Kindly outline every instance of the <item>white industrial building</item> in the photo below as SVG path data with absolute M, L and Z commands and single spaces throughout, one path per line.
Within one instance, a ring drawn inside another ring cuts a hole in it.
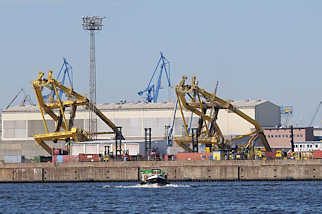
M 310 152 L 318 150 L 322 150 L 322 142 L 320 141 L 308 141 L 304 142 L 295 142 L 294 145 L 294 151 L 297 152 Z
M 136 145 L 141 148 L 144 143 L 145 128 L 151 128 L 152 132 L 152 139 L 155 148 L 159 148 L 161 153 L 165 153 L 167 131 L 173 122 L 175 103 L 127 103 L 123 104 L 101 104 L 96 106 L 118 126 L 122 127 L 122 132 L 126 140 L 123 142 L 133 148 L 128 152 L 133 153 L 132 149 L 142 154 L 142 149 L 136 148 L 132 145 Z M 49 155 L 32 139 L 35 134 L 45 133 L 45 131 L 40 113 L 38 107 L 34 106 L 16 106 L 2 111 L 2 131 L 0 147 L 0 160 L 3 156 L 13 154 L 24 155 L 27 159 L 37 155 Z M 237 101 L 231 103 L 242 111 L 257 121 L 264 127 L 276 127 L 280 125 L 280 107 L 268 101 L 262 100 L 250 100 L 248 101 Z M 220 110 L 218 117 L 218 123 L 222 130 L 224 135 L 228 136 L 249 133 L 254 126 L 228 110 Z M 80 107 L 77 111 L 74 126 L 87 129 L 89 114 L 87 110 Z M 183 124 L 179 110 L 177 110 L 173 130 L 173 136 L 180 136 L 184 133 Z M 103 122 L 98 119 L 98 131 L 111 131 Z M 100 140 L 111 141 L 114 136 L 101 136 Z M 55 125 L 54 121 L 50 121 L 48 125 L 50 130 L 54 130 Z M 198 122 L 197 118 L 193 118 L 192 127 L 196 127 Z M 64 143 L 56 144 L 50 143 L 50 146 L 61 147 Z M 190 118 L 191 112 L 184 112 L 185 118 Z

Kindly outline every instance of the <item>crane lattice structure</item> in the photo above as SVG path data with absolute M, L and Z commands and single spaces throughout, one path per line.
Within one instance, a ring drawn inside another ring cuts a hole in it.
M 68 81 L 68 86 L 73 89 L 73 74 L 72 67 L 64 57 L 63 59 L 63 63 L 60 70 L 57 75 L 56 80 L 60 82 L 64 85 L 65 85 L 66 78 Z M 52 89 L 50 89 L 50 93 L 47 95 L 43 95 L 44 99 L 49 99 L 49 102 L 51 102 L 56 99 L 55 97 L 56 95 L 54 90 Z M 59 89 L 59 95 L 60 99 L 62 99 L 63 91 Z
M 23 100 L 21 101 L 20 106 L 25 106 L 25 103 L 28 102 L 29 102 L 30 105 L 34 105 L 34 103 L 33 103 L 31 98 L 30 95 L 29 95 L 25 92 L 23 88 L 22 87 L 10 102 L 5 108 L 6 109 L 7 109 L 12 106 L 14 102 L 15 102 L 20 94 L 23 93 Z
M 321 104 L 322 106 L 322 101 L 320 101 L 315 111 L 311 120 L 309 124 L 309 126 L 313 126 L 313 124 L 320 110 Z
M 145 96 L 144 101 L 149 103 L 154 102 L 152 103 L 157 103 L 159 94 L 159 90 L 161 89 L 161 84 L 163 71 L 166 75 L 168 86 L 170 88 L 171 88 L 170 71 L 170 64 L 169 62 L 163 54 L 164 53 L 160 52 L 160 57 L 155 68 L 152 76 L 147 86 L 144 90 L 138 92 L 138 95 L 141 96 L 145 93 L 146 93 L 146 98 Z M 156 83 L 153 83 L 154 78 L 156 74 L 159 70 L 159 73 L 156 80 Z
M 93 135 L 110 134 L 115 134 L 115 138 L 124 139 L 123 135 L 115 124 L 108 118 L 86 97 L 74 91 L 72 88 L 65 86 L 52 77 L 52 71 L 48 71 L 48 78 L 44 78 L 44 73 L 40 72 L 36 80 L 32 83 L 39 106 L 39 107 L 46 133 L 38 134 L 33 136 L 36 142 L 45 150 L 50 154 L 52 154 L 52 150 L 46 143 L 46 141 L 52 141 L 55 143 L 58 141 L 65 141 L 68 145 L 70 141 L 79 142 L 87 141 L 95 139 Z M 76 111 L 78 106 L 84 106 L 92 110 L 107 126 L 105 132 L 90 133 L 80 128 L 74 126 L 74 120 L 76 116 Z M 42 93 L 44 87 L 54 91 L 56 99 L 51 102 L 46 101 Z M 50 130 L 46 115 L 51 119 L 55 121 L 55 126 L 54 130 Z M 59 91 L 63 91 L 64 95 L 60 100 Z M 69 119 L 65 113 L 69 109 Z
M 293 114 L 293 106 L 280 106 L 281 121 L 281 125 L 284 127 L 289 127 L 290 120 Z
M 272 152 L 262 128 L 258 122 L 234 106 L 228 101 L 222 99 L 215 95 L 215 93 L 210 93 L 198 86 L 196 79 L 193 75 L 190 85 L 186 83 L 187 77 L 184 76 L 175 89 L 182 119 L 185 131 L 185 136 L 175 137 L 173 139 L 176 143 L 186 151 L 191 152 L 193 151 L 188 144 L 192 144 L 193 134 L 198 135 L 198 142 L 207 146 L 210 151 L 215 150 L 223 150 L 230 149 L 232 141 L 234 141 L 249 137 L 248 143 L 242 147 L 247 151 L 249 159 L 254 158 L 254 145 L 256 140 L 260 139 L 266 151 Z M 226 109 L 240 117 L 254 126 L 254 130 L 246 134 L 234 137 L 230 139 L 225 138 L 217 122 L 217 118 L 220 110 Z M 198 126 L 196 129 L 197 133 L 190 133 L 188 129 L 188 124 L 183 111 L 184 109 L 192 112 L 199 117 Z

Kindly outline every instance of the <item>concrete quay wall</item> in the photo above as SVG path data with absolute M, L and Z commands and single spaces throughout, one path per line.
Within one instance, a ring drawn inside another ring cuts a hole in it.
M 249 161 L 244 160 L 240 161 L 148 161 L 110 162 L 106 163 L 100 162 L 95 163 L 91 162 L 65 163 L 54 164 L 50 163 L 34 163 L 6 164 L 0 163 L 0 182 L 71 182 L 94 181 L 139 181 L 140 169 L 155 168 L 160 168 L 166 170 L 170 181 L 229 181 L 264 180 L 322 180 L 322 161 L 318 160 L 307 160 L 303 161 L 287 160 L 268 160 L 264 161 L 260 160 Z

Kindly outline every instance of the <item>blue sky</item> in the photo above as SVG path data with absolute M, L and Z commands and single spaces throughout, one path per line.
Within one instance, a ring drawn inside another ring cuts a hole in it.
M 305 1 L 287 0 L 281 1 L 231 0 L 223 1 L 209 0 L 195 1 L 189 0 L 165 1 L 142 0 L 70 1 L 58 0 L 0 0 L 1 32 L 0 51 L 2 75 L 1 88 L 1 108 L 5 107 L 21 87 L 33 96 L 31 81 L 36 78 L 38 72 L 51 69 L 57 72 L 62 64 L 62 57 L 66 57 L 73 66 L 75 90 L 84 94 L 88 92 L 89 62 L 89 34 L 81 29 L 81 17 L 85 15 L 106 16 L 103 30 L 96 34 L 97 103 L 116 102 L 121 100 L 136 101 L 140 99 L 135 92 L 145 89 L 161 50 L 171 62 L 172 79 L 174 84 L 178 83 L 183 75 L 196 75 L 200 86 L 210 91 L 214 89 L 217 79 L 219 83 L 218 95 L 226 99 L 240 100 L 253 99 L 267 99 L 279 105 L 292 105 L 294 109 L 294 123 L 300 125 L 308 125 L 318 104 L 322 99 L 322 63 L 321 59 L 322 51 L 322 1 Z M 322 114 L 318 114 L 315 125 L 321 124 Z

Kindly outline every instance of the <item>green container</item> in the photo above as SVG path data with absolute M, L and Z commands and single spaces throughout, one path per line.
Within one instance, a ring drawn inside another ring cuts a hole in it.
M 35 164 L 36 163 L 40 163 L 40 156 L 35 156 L 34 159 Z
M 51 162 L 52 161 L 52 157 L 50 156 L 40 156 L 40 162 Z

